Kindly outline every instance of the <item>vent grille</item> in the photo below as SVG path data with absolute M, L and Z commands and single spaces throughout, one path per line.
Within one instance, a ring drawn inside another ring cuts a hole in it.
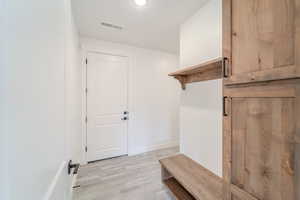
M 115 29 L 120 30 L 124 29 L 123 28 L 123 27 L 116 25 L 104 22 L 102 22 L 101 25 L 106 27 Z

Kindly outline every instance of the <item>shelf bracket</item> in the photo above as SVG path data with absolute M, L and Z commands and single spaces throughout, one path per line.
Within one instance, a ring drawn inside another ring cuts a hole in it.
M 186 84 L 197 82 L 206 81 L 211 80 L 222 79 L 222 72 L 225 72 L 224 68 L 226 63 L 226 61 L 222 58 L 217 58 L 201 64 L 189 67 L 183 68 L 169 74 L 168 75 L 173 77 L 179 81 L 183 90 L 187 89 L 186 88 Z
M 186 78 L 183 76 L 174 76 L 174 78 L 178 80 L 180 83 L 183 91 L 184 90 L 186 89 Z

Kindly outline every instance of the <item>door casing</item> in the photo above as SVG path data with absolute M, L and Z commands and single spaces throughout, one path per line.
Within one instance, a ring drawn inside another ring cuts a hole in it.
M 91 50 L 90 48 L 84 47 L 83 46 L 81 60 L 83 68 L 82 73 L 82 134 L 82 158 L 80 163 L 83 165 L 88 164 L 87 153 L 86 149 L 87 147 L 87 125 L 86 121 L 87 111 L 87 95 L 86 91 L 87 85 L 87 70 L 88 62 L 87 58 L 89 53 L 95 53 L 114 56 L 127 57 L 128 59 L 128 82 L 127 87 L 128 87 L 127 91 L 128 93 L 127 98 L 128 112 L 132 106 L 131 107 L 130 94 L 130 77 L 131 67 L 133 62 L 132 59 L 132 55 L 127 53 L 126 51 L 120 53 L 120 52 L 113 50 L 103 49 Z M 128 120 L 127 133 L 127 155 L 131 156 L 129 143 L 130 135 L 129 121 Z

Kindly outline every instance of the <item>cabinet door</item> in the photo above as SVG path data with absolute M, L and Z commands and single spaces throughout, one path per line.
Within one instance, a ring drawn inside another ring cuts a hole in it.
M 231 110 L 229 115 L 231 123 L 230 141 L 226 145 L 230 144 L 230 153 L 230 168 L 224 170 L 231 170 L 224 173 L 230 174 L 229 182 L 230 186 L 231 200 L 299 200 L 300 196 L 296 194 L 300 188 L 299 181 L 299 141 L 295 138 L 299 137 L 299 101 L 297 97 L 297 87 L 281 85 L 279 84 L 275 86 L 267 86 L 244 87 L 231 89 L 226 92 L 230 98 L 231 106 Z
M 295 103 L 294 98 L 232 98 L 232 105 L 232 178 L 231 176 L 232 184 L 244 190 L 258 199 L 271 200 L 278 200 L 289 199 L 294 200 L 294 174 L 293 163 L 295 146 L 292 141 L 295 131 L 294 105 Z
M 223 29 L 224 39 L 223 46 L 224 50 L 223 52 L 224 56 L 229 58 L 230 64 L 228 65 L 229 77 L 224 84 L 231 84 L 243 82 L 251 82 L 269 80 L 284 79 L 288 78 L 299 77 L 300 37 L 300 0 L 223 0 Z

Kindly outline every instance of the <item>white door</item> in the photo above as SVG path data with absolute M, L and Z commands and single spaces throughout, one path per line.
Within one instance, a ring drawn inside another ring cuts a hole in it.
M 89 162 L 128 154 L 127 153 L 127 122 L 128 116 L 126 113 L 128 108 L 127 103 L 128 66 L 129 65 L 127 57 L 116 56 L 97 53 L 88 53 L 87 76 L 87 153 L 87 159 Z

